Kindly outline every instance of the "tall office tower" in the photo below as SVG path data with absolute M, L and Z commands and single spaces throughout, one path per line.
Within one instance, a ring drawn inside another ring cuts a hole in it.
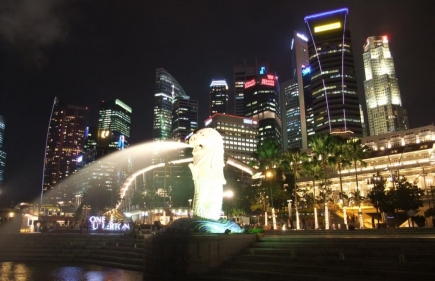
M 211 116 L 217 113 L 229 114 L 228 113 L 228 97 L 229 99 L 228 92 L 228 86 L 225 80 L 213 80 L 210 85 L 210 94 L 209 115 Z
M 293 78 L 282 83 L 280 88 L 284 99 L 282 103 L 282 108 L 284 124 L 283 132 L 284 142 L 284 150 L 291 148 L 308 149 L 307 132 L 307 121 L 305 100 L 304 93 L 303 75 L 302 70 L 309 66 L 308 49 L 307 39 L 306 36 L 295 31 L 291 46 L 292 68 Z
M 67 202 L 71 201 L 71 195 L 68 188 L 68 184 L 64 181 L 77 172 L 77 160 L 80 155 L 80 152 L 84 150 L 85 140 L 85 132 L 88 119 L 88 108 L 64 104 L 58 101 L 54 104 L 48 133 L 45 162 L 43 191 L 49 191 L 46 198 L 50 203 L 55 203 L 60 201 Z
M 258 142 L 258 121 L 254 119 L 245 117 L 217 113 L 215 114 L 205 121 L 205 127 L 215 128 L 222 136 L 224 144 L 225 154 L 241 161 L 247 164 L 251 161 L 254 161 L 254 152 L 256 151 Z
M 275 140 L 283 149 L 282 132 L 282 127 L 280 102 L 280 94 L 278 81 L 278 77 L 276 75 L 268 74 L 260 75 L 250 80 L 246 81 L 244 85 L 245 89 L 244 93 L 245 115 L 247 117 L 258 120 L 259 124 L 259 145 L 263 144 L 265 140 Z
M 6 162 L 6 152 L 3 151 L 2 148 L 4 136 L 5 128 L 5 120 L 3 116 L 1 114 L 0 117 L 0 196 L 2 192 L 2 187 L 3 183 L 5 166 Z
M 397 78 L 395 72 L 394 62 L 389 47 L 387 36 L 375 36 L 373 37 L 368 37 L 364 49 L 363 57 L 364 61 L 365 76 L 364 87 L 366 99 L 367 111 L 370 135 L 376 135 L 408 129 L 409 125 L 406 110 L 402 108 L 401 97 Z
M 132 109 L 119 99 L 116 99 L 111 101 L 102 101 L 100 104 L 99 116 L 98 131 L 98 145 L 102 147 L 108 147 L 121 150 L 128 146 L 127 140 L 130 136 L 131 125 Z
M 234 93 L 235 115 L 240 116 L 245 116 L 244 103 L 244 84 L 246 81 L 254 79 L 258 75 L 267 74 L 269 67 L 267 63 L 255 64 L 245 64 L 241 65 L 234 65 Z
M 176 98 L 173 105 L 172 118 L 172 139 L 177 140 L 185 141 L 186 137 L 198 129 L 198 101 L 180 98 Z
M 359 107 L 359 100 L 357 90 L 357 85 L 349 25 L 347 8 L 335 10 L 321 13 L 305 17 L 305 22 L 310 40 L 308 45 L 311 76 L 311 92 L 313 101 L 312 105 L 314 117 L 315 133 L 321 132 L 336 133 L 350 133 L 357 137 L 362 136 L 362 131 Z
M 173 103 L 176 98 L 182 98 L 188 100 L 190 97 L 185 92 L 178 82 L 167 71 L 162 68 L 158 68 L 156 71 L 156 79 L 154 99 L 153 140 L 156 141 L 160 141 L 170 139 L 172 135 L 172 119 Z

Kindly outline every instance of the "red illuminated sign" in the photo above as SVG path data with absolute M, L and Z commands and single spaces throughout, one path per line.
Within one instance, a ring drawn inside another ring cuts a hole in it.
M 263 79 L 265 78 L 261 79 L 261 84 L 264 85 L 271 86 L 275 86 L 275 81 L 270 79 Z
M 273 80 L 276 78 L 272 75 L 268 74 L 267 77 L 268 79 Z
M 252 79 L 252 80 L 245 82 L 245 89 L 251 87 L 255 85 L 256 83 L 255 79 Z

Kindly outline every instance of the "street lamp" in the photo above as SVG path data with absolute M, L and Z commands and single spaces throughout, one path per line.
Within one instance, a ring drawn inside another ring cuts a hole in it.
M 273 229 L 276 229 L 276 223 L 275 212 L 273 203 L 273 199 L 272 186 L 270 180 L 269 182 L 270 196 L 270 200 L 272 213 L 272 217 Z M 266 174 L 266 178 L 270 178 L 269 179 L 273 177 L 273 175 L 271 171 L 267 171 Z
M 289 220 L 289 222 L 290 226 L 289 224 L 290 229 L 293 229 L 292 214 L 292 204 L 291 206 L 292 200 L 287 200 L 288 204 Z
M 223 193 L 223 197 L 230 199 L 233 198 L 234 194 L 235 193 L 231 190 L 228 190 Z M 227 200 L 226 207 L 226 214 L 228 220 L 229 218 L 229 205 Z

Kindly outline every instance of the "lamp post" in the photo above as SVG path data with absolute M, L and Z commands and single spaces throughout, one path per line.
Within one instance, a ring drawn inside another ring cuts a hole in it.
M 273 203 L 273 199 L 272 186 L 270 181 L 269 180 L 270 197 L 271 209 L 272 213 L 272 217 L 273 229 L 276 229 L 276 220 L 274 207 Z M 268 171 L 267 170 L 266 177 L 266 178 L 270 178 L 269 179 L 273 176 L 272 172 Z
M 223 193 L 223 197 L 230 199 L 233 198 L 234 194 L 235 193 L 231 190 L 228 190 Z M 227 217 L 228 220 L 229 218 L 229 204 L 228 199 L 225 205 L 226 205 L 226 210 L 225 214 Z
M 291 199 L 286 201 L 288 202 L 289 221 L 290 225 L 289 224 L 290 229 L 293 229 L 292 214 L 292 204 L 291 206 L 292 201 Z
M 191 218 L 192 217 L 191 213 L 191 209 L 192 199 L 188 199 L 189 206 L 188 213 L 188 217 Z

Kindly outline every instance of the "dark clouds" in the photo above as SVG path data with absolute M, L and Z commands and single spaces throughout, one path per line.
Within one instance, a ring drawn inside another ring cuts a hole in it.
M 68 22 L 69 15 L 67 11 L 68 5 L 68 1 L 45 0 L 19 0 L 13 1 L 7 0 L 0 2 L 0 35 L 4 41 L 19 52 L 22 58 L 21 62 L 27 65 L 40 68 L 44 65 L 49 56 L 46 52 L 54 44 L 58 44 L 64 42 L 68 35 L 68 31 L 69 27 Z

